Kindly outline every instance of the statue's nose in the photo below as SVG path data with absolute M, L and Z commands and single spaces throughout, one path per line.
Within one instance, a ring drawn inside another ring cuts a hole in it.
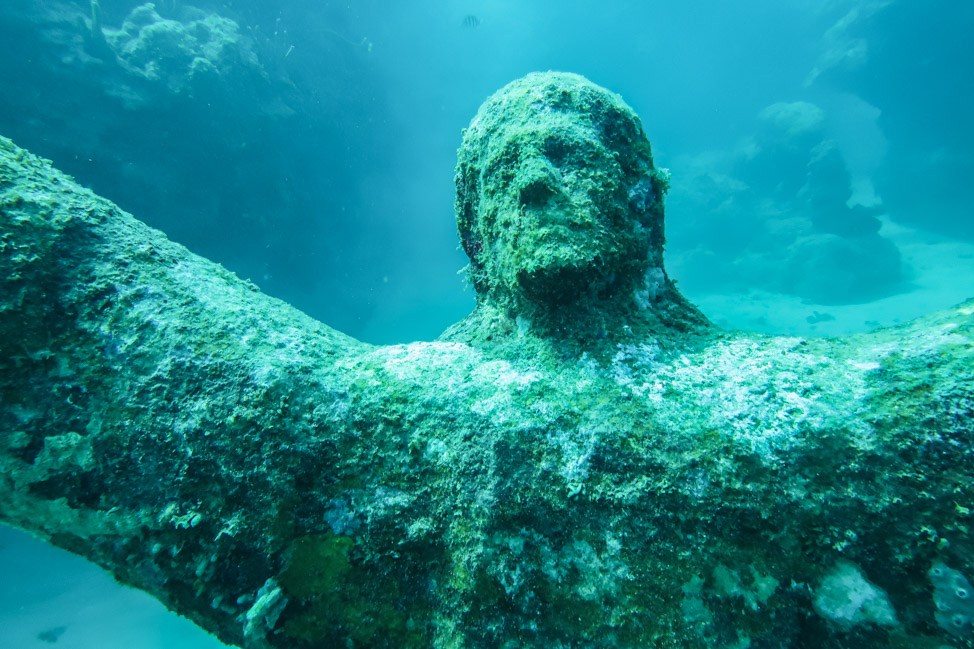
M 519 170 L 520 181 L 518 185 L 518 197 L 520 205 L 530 208 L 538 208 L 546 206 L 559 191 L 560 182 L 558 171 L 554 168 L 544 159 L 539 157 L 529 159 L 524 162 Z

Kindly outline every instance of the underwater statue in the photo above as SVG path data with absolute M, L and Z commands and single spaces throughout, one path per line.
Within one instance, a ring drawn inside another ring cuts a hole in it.
M 620 98 L 576 75 L 544 72 L 514 81 L 486 101 L 464 134 L 456 174 L 458 228 L 478 300 L 474 312 L 435 341 L 373 347 L 336 332 L 176 244 L 14 144 L 0 141 L 0 519 L 86 557 L 232 644 L 250 648 L 920 647 L 973 646 L 974 634 L 974 302 L 899 327 L 840 339 L 804 339 L 721 331 L 680 295 L 663 266 L 663 201 L 669 175 L 655 165 L 640 120 Z

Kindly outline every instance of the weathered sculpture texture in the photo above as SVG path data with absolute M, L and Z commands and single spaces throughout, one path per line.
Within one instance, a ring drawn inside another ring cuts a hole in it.
M 457 172 L 457 218 L 479 303 L 473 313 L 435 342 L 375 347 L 344 337 L 180 247 L 4 139 L 0 144 L 0 518 L 89 558 L 230 642 L 248 647 L 971 647 L 974 637 L 968 580 L 974 577 L 971 511 L 974 506 L 974 302 L 898 328 L 840 340 L 779 338 L 718 331 L 679 294 L 663 269 L 663 202 L 668 176 L 654 165 L 641 123 L 621 99 L 575 75 L 546 73 L 515 81 L 487 101 L 464 135 Z

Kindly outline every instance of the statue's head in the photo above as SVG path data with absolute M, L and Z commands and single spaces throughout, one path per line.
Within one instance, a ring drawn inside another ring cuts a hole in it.
M 532 73 L 502 88 L 483 104 L 463 135 L 456 174 L 456 210 L 461 243 L 470 259 L 470 275 L 480 301 L 491 301 L 518 312 L 533 307 L 551 308 L 592 300 L 628 301 L 646 308 L 668 282 L 663 269 L 663 196 L 667 188 L 667 173 L 654 168 L 649 142 L 635 113 L 618 96 L 573 73 Z

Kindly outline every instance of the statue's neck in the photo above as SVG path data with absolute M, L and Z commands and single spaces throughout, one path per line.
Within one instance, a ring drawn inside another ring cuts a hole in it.
M 559 304 L 522 304 L 512 309 L 510 300 L 500 302 L 482 298 L 474 311 L 469 316 L 446 331 L 441 339 L 465 343 L 500 357 L 529 357 L 533 355 L 571 361 L 585 355 L 611 358 L 620 345 L 643 343 L 652 340 L 670 348 L 681 348 L 713 330 L 712 324 L 670 284 L 667 291 L 651 303 L 640 303 L 635 300 L 612 300 Z

